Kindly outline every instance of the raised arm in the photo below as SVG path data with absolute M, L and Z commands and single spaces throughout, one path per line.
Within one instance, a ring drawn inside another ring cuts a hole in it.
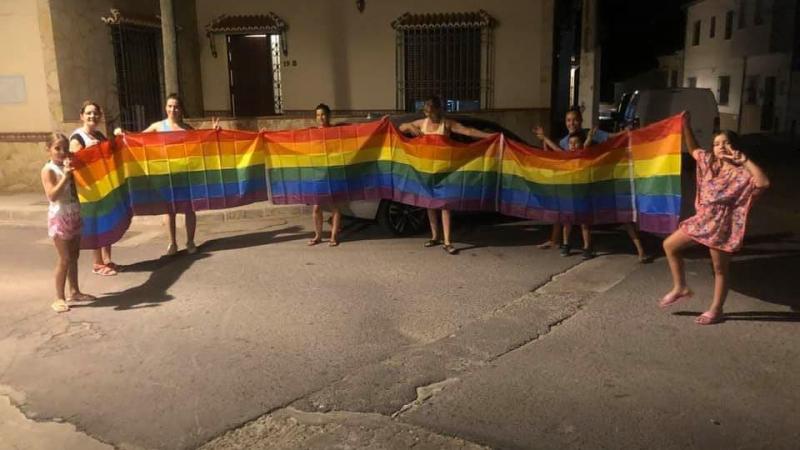
M 46 196 L 49 201 L 55 201 L 60 195 L 65 188 L 67 183 L 71 182 L 73 168 L 67 164 L 65 164 L 63 169 L 65 176 L 58 180 L 54 172 L 44 167 L 41 172 L 41 180 Z
M 682 128 L 682 132 L 684 139 L 686 145 L 689 152 L 693 154 L 693 150 L 700 148 L 694 135 L 691 126 L 691 121 L 689 111 L 684 112 Z
M 738 150 L 732 149 L 730 152 L 722 156 L 722 158 L 727 160 L 736 165 L 739 165 L 743 167 L 749 172 L 756 187 L 762 190 L 769 188 L 770 182 L 767 176 L 759 166 L 753 162 L 742 152 Z
M 535 136 L 542 142 L 544 150 L 558 151 L 562 150 L 558 145 L 545 135 L 543 127 L 537 124 L 532 130 Z
M 584 142 L 584 148 L 590 147 L 593 143 L 593 139 L 598 128 L 594 127 L 587 132 L 585 141 Z
M 481 139 L 490 137 L 494 135 L 493 133 L 488 133 L 478 130 L 474 128 L 465 126 L 460 123 L 456 121 L 448 120 L 450 124 L 450 128 L 451 132 L 460 134 Z

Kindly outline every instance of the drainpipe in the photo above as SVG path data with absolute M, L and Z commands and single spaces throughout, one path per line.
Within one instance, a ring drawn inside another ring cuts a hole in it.
M 165 96 L 171 93 L 179 93 L 179 89 L 177 65 L 177 51 L 174 16 L 173 0 L 160 0 L 161 24 L 165 89 Z

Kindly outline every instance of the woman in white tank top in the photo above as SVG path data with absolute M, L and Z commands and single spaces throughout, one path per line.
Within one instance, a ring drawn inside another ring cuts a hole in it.
M 83 123 L 83 125 L 75 130 L 70 136 L 69 143 L 69 148 L 70 152 L 75 153 L 82 150 L 107 140 L 106 136 L 98 130 L 102 117 L 102 111 L 99 105 L 87 99 L 82 105 L 80 112 L 80 118 Z M 92 272 L 97 275 L 106 276 L 115 276 L 121 268 L 111 260 L 111 245 L 94 250 L 94 260 Z
M 493 135 L 470 127 L 465 126 L 456 121 L 445 118 L 443 114 L 441 100 L 437 97 L 431 97 L 425 101 L 423 110 L 426 118 L 406 123 L 400 125 L 399 131 L 417 136 L 428 135 L 440 135 L 448 137 L 451 133 L 455 133 L 478 138 L 486 138 Z M 442 248 L 451 255 L 457 254 L 458 250 L 452 245 L 450 237 L 451 225 L 451 217 L 450 210 L 441 209 L 441 214 L 443 241 L 439 239 L 439 215 L 436 209 L 427 209 L 432 236 L 423 246 L 430 248 L 442 244 Z

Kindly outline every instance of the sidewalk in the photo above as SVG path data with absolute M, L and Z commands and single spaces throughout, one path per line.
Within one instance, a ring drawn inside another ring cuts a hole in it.
M 209 210 L 197 212 L 198 223 L 226 222 L 269 217 L 290 217 L 310 214 L 312 208 L 307 205 L 274 205 L 269 200 L 239 207 L 222 210 Z M 17 193 L 15 194 L 0 194 L 0 223 L 25 225 L 46 224 L 48 204 L 42 193 Z M 162 224 L 162 215 L 152 216 L 135 216 L 133 225 L 148 226 L 157 226 Z

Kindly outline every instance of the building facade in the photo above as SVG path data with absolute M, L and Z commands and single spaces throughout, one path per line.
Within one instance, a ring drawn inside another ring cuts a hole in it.
M 701 0 L 688 5 L 684 56 L 683 86 L 709 88 L 715 93 L 719 106 L 721 127 L 744 133 L 800 133 L 800 116 L 797 105 L 800 100 L 800 67 L 798 63 L 798 0 Z
M 268 2 L 257 0 L 173 0 L 179 87 L 189 117 L 222 116 L 226 126 L 240 128 L 309 126 L 308 116 L 318 103 L 327 103 L 339 117 L 414 110 L 431 93 L 443 96 L 451 109 L 487 117 L 528 138 L 531 123 L 548 123 L 553 69 L 553 0 L 441 0 L 434 2 L 419 0 L 276 0 Z M 107 124 L 135 131 L 162 117 L 165 91 L 160 12 L 161 0 L 6 0 L 0 4 L 0 45 L 5 59 L 0 76 L 0 190 L 38 189 L 37 173 L 45 155 L 41 145 L 49 131 L 70 131 L 79 125 L 78 111 L 83 100 L 92 99 L 103 106 Z

